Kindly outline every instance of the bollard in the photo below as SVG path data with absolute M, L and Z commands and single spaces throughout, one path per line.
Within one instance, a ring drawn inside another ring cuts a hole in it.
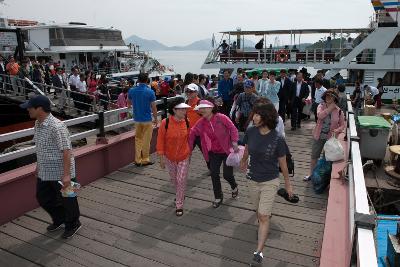
M 105 112 L 101 111 L 97 113 L 100 119 L 96 120 L 96 128 L 100 129 L 99 130 L 99 134 L 97 134 L 96 144 L 108 144 L 108 141 L 105 134 L 104 122 L 104 113 Z

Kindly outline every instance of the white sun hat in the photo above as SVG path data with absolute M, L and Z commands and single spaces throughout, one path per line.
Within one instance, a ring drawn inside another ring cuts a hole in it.
M 199 103 L 199 105 L 198 105 L 193 109 L 197 111 L 198 110 L 201 108 L 212 108 L 215 106 L 209 101 L 205 100 L 201 100 Z
M 182 109 L 188 108 L 192 107 L 184 103 L 181 103 L 177 105 L 173 108 L 176 109 Z
M 192 91 L 198 91 L 198 86 L 196 84 L 192 83 L 186 86 L 188 87 L 185 89 Z

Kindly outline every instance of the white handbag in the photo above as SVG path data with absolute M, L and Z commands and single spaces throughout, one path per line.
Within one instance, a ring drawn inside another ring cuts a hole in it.
M 337 139 L 334 134 L 325 144 L 324 147 L 325 157 L 327 161 L 335 162 L 336 161 L 343 160 L 344 158 L 344 150 L 342 145 L 338 139 Z

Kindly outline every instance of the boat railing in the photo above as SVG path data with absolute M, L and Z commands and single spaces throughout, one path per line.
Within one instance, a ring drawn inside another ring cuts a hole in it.
M 349 219 L 350 246 L 353 252 L 351 259 L 351 263 L 361 267 L 377 267 L 377 262 L 376 245 L 374 236 L 375 220 L 375 215 L 371 213 L 369 205 L 367 188 L 365 182 L 362 161 L 361 157 L 359 139 L 356 126 L 356 120 L 350 99 L 350 95 L 348 95 L 348 105 L 347 120 L 348 124 L 347 131 L 348 157 L 349 161 L 348 168 Z
M 105 137 L 106 133 L 107 132 L 135 124 L 135 120 L 126 115 L 126 119 L 120 119 L 120 113 L 130 113 L 130 108 L 121 108 L 113 110 L 96 112 L 96 114 L 89 115 L 67 120 L 64 121 L 67 127 L 75 126 L 84 123 L 94 123 L 95 127 L 96 128 L 77 133 L 71 135 L 71 141 L 79 140 L 90 136 Z M 35 146 L 31 146 L 6 153 L 0 154 L 0 163 L 6 162 L 36 153 Z M 26 139 L 34 134 L 34 128 L 27 129 L 11 132 L 0 135 L 0 143 L 12 141 L 17 143 L 19 139 L 24 138 Z M 163 118 L 165 118 L 167 113 L 167 106 L 169 102 L 177 97 L 163 98 L 156 101 L 157 106 L 160 107 L 157 114 Z M 117 121 L 109 119 L 112 117 L 118 117 Z
M 253 48 L 237 49 L 230 49 L 223 51 L 216 49 L 210 51 L 205 61 L 205 64 L 222 63 L 254 63 L 277 64 L 293 63 L 302 64 L 314 64 L 318 63 L 327 64 L 331 64 L 335 62 L 339 62 L 341 59 L 349 54 L 357 43 L 347 44 L 347 46 L 344 42 L 342 47 L 329 49 L 322 47 L 308 48 L 299 50 L 295 48 L 264 48 L 258 50 Z M 373 64 L 375 61 L 375 51 L 366 49 L 354 58 L 352 62 L 359 64 Z

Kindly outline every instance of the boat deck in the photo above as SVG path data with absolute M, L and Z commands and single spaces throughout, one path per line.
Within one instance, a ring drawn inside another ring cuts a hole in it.
M 206 166 L 199 152 L 193 154 L 188 180 L 184 217 L 177 218 L 174 212 L 174 188 L 171 186 L 167 172 L 156 165 L 140 168 L 133 165 L 129 165 L 84 187 L 79 194 L 82 228 L 72 239 L 66 241 L 60 238 L 60 233 L 47 233 L 46 228 L 50 218 L 41 208 L 32 211 L 0 227 L 0 266 L 191 266 L 248 266 L 252 253 L 256 247 L 257 230 L 255 213 L 251 209 L 244 173 L 236 172 L 240 194 L 237 200 L 229 199 L 230 189 L 226 182 L 222 182 L 226 200 L 222 206 L 217 209 L 213 209 L 210 202 L 213 198 L 211 179 L 206 176 Z M 264 251 L 265 257 L 263 266 L 318 266 L 322 240 L 327 202 L 327 193 L 318 196 L 314 193 L 310 183 L 303 182 L 302 178 L 308 171 L 311 143 L 311 130 L 315 124 L 307 121 L 301 129 L 294 133 L 287 130 L 287 140 L 295 159 L 296 173 L 293 183 L 295 191 L 300 197 L 299 204 L 290 204 L 280 197 L 276 197 L 270 229 L 270 234 Z

